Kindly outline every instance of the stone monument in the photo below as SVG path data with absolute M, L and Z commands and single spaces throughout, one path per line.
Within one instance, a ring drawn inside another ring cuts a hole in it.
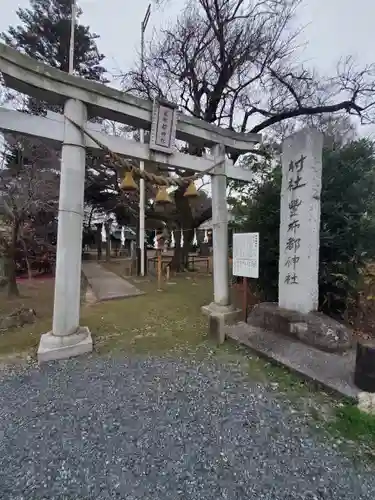
M 322 158 L 323 136 L 317 129 L 306 128 L 292 135 L 284 141 L 282 151 L 282 180 L 280 210 L 279 285 L 279 303 L 263 303 L 256 306 L 248 317 L 248 323 L 281 333 L 293 336 L 306 343 L 327 351 L 342 351 L 351 347 L 351 333 L 348 328 L 329 317 L 317 312 L 319 295 L 318 291 L 321 189 L 322 179 Z
M 322 156 L 323 134 L 314 129 L 303 129 L 285 140 L 282 149 L 282 179 L 280 213 L 280 243 L 279 266 L 279 306 L 283 308 L 297 311 L 303 313 L 307 313 L 318 310 L 319 237 L 320 233 L 320 201 L 322 170 Z

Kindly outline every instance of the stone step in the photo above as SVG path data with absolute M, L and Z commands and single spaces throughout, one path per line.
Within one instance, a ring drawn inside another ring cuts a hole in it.
M 308 379 L 341 396 L 357 401 L 360 391 L 354 384 L 353 380 L 355 361 L 355 351 L 351 350 L 343 354 L 330 353 L 321 351 L 292 338 L 241 322 L 234 325 L 225 326 L 225 333 L 226 337 L 248 347 L 259 355 L 285 367 L 303 377 Z

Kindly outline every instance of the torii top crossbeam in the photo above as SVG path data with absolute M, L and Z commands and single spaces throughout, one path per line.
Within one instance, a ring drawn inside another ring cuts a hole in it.
M 0 44 L 0 71 L 3 75 L 6 85 L 21 92 L 51 103 L 62 104 L 69 98 L 77 99 L 85 103 L 88 108 L 89 117 L 98 116 L 147 130 L 151 129 L 152 111 L 152 102 L 112 88 L 100 83 L 87 80 L 81 77 L 69 74 L 33 59 L 4 44 Z M 253 148 L 254 144 L 261 142 L 261 134 L 239 133 L 218 127 L 199 119 L 180 114 L 177 123 L 176 138 L 191 143 L 210 147 L 216 144 L 223 144 L 228 152 L 245 153 Z

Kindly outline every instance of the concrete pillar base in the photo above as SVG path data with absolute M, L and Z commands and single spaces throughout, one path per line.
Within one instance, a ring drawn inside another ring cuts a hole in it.
M 213 302 L 208 305 L 201 308 L 202 313 L 209 317 L 209 332 L 210 336 L 214 338 L 221 345 L 225 340 L 225 325 L 232 324 L 240 320 L 241 310 L 233 307 L 232 305 L 222 306 Z
M 93 348 L 91 333 L 87 327 L 79 327 L 76 333 L 64 336 L 55 336 L 51 331 L 41 336 L 40 342 L 37 354 L 39 364 L 48 361 L 64 359 L 92 352 Z

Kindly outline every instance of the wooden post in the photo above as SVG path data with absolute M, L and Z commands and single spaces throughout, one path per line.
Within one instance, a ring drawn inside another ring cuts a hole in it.
M 209 273 L 212 273 L 213 269 L 212 258 L 211 254 L 208 258 L 209 263 L 208 265 L 209 269 Z
M 161 285 L 162 277 L 162 257 L 161 250 L 158 250 L 157 253 L 157 271 L 158 287 L 158 291 L 162 291 Z
M 106 222 L 104 225 L 106 234 L 106 261 L 109 261 L 111 256 L 111 241 L 110 226 L 110 222 Z
M 96 237 L 97 255 L 97 260 L 101 260 L 102 254 L 102 224 L 97 224 L 96 233 Z
M 247 277 L 243 277 L 243 306 L 244 320 L 245 324 L 247 320 L 247 311 L 248 293 L 248 279 Z
M 372 339 L 368 341 L 362 341 L 357 344 L 356 360 L 355 369 L 354 382 L 357 387 L 363 391 L 373 393 L 375 392 L 375 343 Z
M 135 243 L 136 242 L 132 241 L 130 243 L 130 247 L 131 267 L 131 276 L 136 275 L 137 275 L 137 254 L 136 250 Z

